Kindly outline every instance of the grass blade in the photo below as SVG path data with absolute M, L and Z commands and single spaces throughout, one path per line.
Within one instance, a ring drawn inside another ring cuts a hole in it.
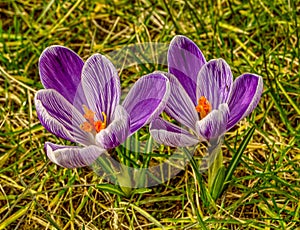
M 31 203 L 27 204 L 24 208 L 20 209 L 16 212 L 1 223 L 0 224 L 0 230 L 4 229 L 9 225 L 20 218 L 21 217 L 26 214 L 28 210 L 31 205 Z
M 125 196 L 125 194 L 118 186 L 110 184 L 99 184 L 95 186 L 96 188 L 101 190 L 104 191 L 108 192 L 112 194 L 115 194 L 121 196 Z
M 245 138 L 242 142 L 237 151 L 234 155 L 231 161 L 225 174 L 224 184 L 223 185 L 221 191 L 219 195 L 221 195 L 221 194 L 225 188 L 225 187 L 231 179 L 234 172 L 239 163 L 243 153 L 249 142 L 255 130 L 255 126 L 253 126 L 248 132 L 245 137 Z

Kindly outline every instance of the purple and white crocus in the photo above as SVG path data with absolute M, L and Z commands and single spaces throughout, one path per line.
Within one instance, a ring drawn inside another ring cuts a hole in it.
M 182 125 L 182 128 L 161 118 L 155 119 L 150 125 L 150 131 L 153 138 L 159 143 L 175 147 L 184 147 L 196 145 L 198 143 L 204 141 L 210 143 L 218 143 L 220 138 L 230 129 L 237 124 L 240 120 L 249 115 L 259 102 L 263 88 L 263 82 L 262 77 L 254 74 L 247 73 L 243 74 L 233 81 L 232 73 L 228 64 L 222 59 L 216 59 L 206 62 L 205 58 L 200 50 L 194 42 L 183 36 L 175 36 L 171 42 L 168 52 L 168 63 L 169 73 L 164 73 L 170 80 L 171 95 L 164 111 Z
M 46 89 L 39 90 L 35 96 L 35 104 L 38 117 L 42 125 L 49 131 L 57 136 L 80 145 L 76 146 L 67 146 L 46 142 L 45 147 L 48 156 L 51 161 L 61 166 L 68 168 L 73 168 L 87 166 L 91 165 L 99 156 L 108 150 L 116 147 L 124 142 L 126 138 L 151 121 L 161 113 L 164 108 L 170 93 L 169 81 L 163 74 L 157 73 L 153 73 L 142 77 L 135 83 L 122 103 L 120 104 L 121 89 L 120 84 L 120 80 L 117 71 L 111 62 L 106 58 L 99 54 L 94 54 L 84 63 L 82 59 L 75 53 L 69 49 L 61 46 L 52 46 L 43 51 L 39 61 L 39 70 L 42 83 Z

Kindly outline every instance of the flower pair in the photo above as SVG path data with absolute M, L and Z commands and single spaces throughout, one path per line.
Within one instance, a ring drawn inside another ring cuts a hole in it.
M 59 165 L 69 168 L 81 167 L 90 165 L 103 153 L 123 143 L 126 138 L 150 122 L 150 133 L 157 142 L 171 146 L 189 146 L 194 145 L 201 141 L 209 142 L 218 138 L 231 128 L 240 120 L 249 114 L 256 107 L 261 95 L 263 85 L 261 77 L 253 74 L 243 74 L 234 81 L 229 67 L 223 59 L 212 60 L 207 62 L 198 47 L 190 40 L 183 36 L 176 36 L 171 42 L 168 53 L 168 63 L 169 73 L 156 72 L 143 76 L 135 83 L 122 103 L 120 105 L 120 81 L 116 69 L 108 59 L 99 54 L 93 55 L 84 63 L 80 57 L 72 51 L 62 46 L 51 46 L 42 53 L 39 63 L 40 76 L 45 89 L 38 91 L 35 97 L 35 103 L 38 116 L 43 126 L 49 131 L 62 138 L 80 144 L 80 146 L 63 146 L 47 142 L 45 146 L 49 159 Z M 158 117 L 163 110 L 186 128 L 179 127 Z

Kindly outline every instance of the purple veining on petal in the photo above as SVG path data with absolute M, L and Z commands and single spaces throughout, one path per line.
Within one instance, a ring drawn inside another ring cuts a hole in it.
M 91 165 L 97 158 L 102 154 L 107 151 L 106 150 L 94 145 L 91 145 L 87 147 L 70 146 L 66 146 L 58 145 L 48 142 L 45 143 L 45 147 L 47 154 L 47 155 L 52 162 L 63 167 L 70 168 L 75 168 L 87 166 Z
M 211 103 L 212 109 L 217 109 L 220 104 L 227 102 L 232 86 L 233 77 L 229 65 L 222 59 L 214 59 L 216 60 L 211 60 L 204 65 L 199 72 L 198 76 L 197 87 L 197 91 L 196 93 L 197 97 L 197 101 L 202 95 Z
M 96 136 L 96 143 L 103 148 L 107 149 L 111 149 L 116 147 L 124 142 L 129 135 L 130 133 L 130 118 L 126 110 L 120 105 L 118 105 L 115 111 L 114 118 L 110 124 L 104 129 L 99 132 Z
M 223 135 L 226 131 L 226 126 L 228 121 L 229 115 L 229 110 L 228 105 L 225 103 L 220 105 L 218 109 L 212 111 L 205 117 L 201 120 L 197 122 L 196 127 L 197 132 L 199 136 L 204 138 L 209 142 L 210 139 L 214 139 L 218 137 Z
M 172 40 L 168 52 L 168 64 L 169 72 L 175 75 L 184 88 L 194 104 L 196 105 L 197 101 L 196 94 L 197 76 L 199 71 L 206 61 L 204 56 L 201 51 L 193 41 L 184 36 L 175 36 Z
M 192 146 L 198 143 L 199 141 L 196 136 L 191 135 L 190 133 L 171 123 L 164 120 L 160 118 L 157 118 L 150 123 L 150 131 L 151 135 L 155 141 L 161 144 L 162 144 L 174 147 L 183 147 Z
M 127 96 L 123 102 L 124 107 L 130 116 L 131 125 L 130 130 L 131 134 L 135 132 L 142 127 L 150 122 L 162 112 L 164 108 L 170 93 L 169 81 L 163 74 L 159 73 L 154 73 L 143 76 L 139 79 L 134 85 L 129 92 Z
M 83 68 L 82 75 L 82 84 L 83 91 L 86 96 L 88 103 L 87 107 L 96 113 L 96 120 L 103 120 L 102 112 L 104 112 L 107 116 L 108 123 L 110 123 L 114 112 L 116 107 L 119 103 L 121 91 L 120 86 L 120 81 L 118 76 L 117 71 L 111 62 L 104 56 L 99 54 L 95 54 L 88 59 L 85 64 Z
M 243 118 L 250 114 L 257 105 L 260 99 L 263 89 L 263 81 L 261 77 L 257 75 L 248 73 L 240 76 L 234 81 L 232 91 L 228 103 L 230 111 L 230 117 L 227 126 L 227 131 L 231 128 L 239 121 Z
M 56 91 L 52 89 L 47 89 L 45 90 L 39 90 L 35 96 L 35 100 L 36 110 L 39 118 L 43 126 L 49 131 L 62 138 L 85 145 L 94 144 L 94 139 L 92 134 L 86 132 L 81 129 L 80 126 L 85 120 L 81 113 L 61 95 Z
M 46 89 L 54 89 L 64 96 L 69 102 L 73 104 L 75 98 L 81 102 L 81 105 L 85 101 L 84 97 L 80 97 L 76 96 L 77 92 L 81 79 L 81 73 L 84 63 L 80 57 L 76 53 L 69 49 L 65 47 L 61 46 L 50 46 L 44 50 L 40 57 L 39 62 L 39 69 L 41 80 L 43 84 Z
M 198 119 L 198 115 L 196 111 L 195 107 L 192 101 L 180 83 L 175 76 L 169 73 L 163 73 L 169 78 L 170 82 L 170 86 L 171 90 L 170 96 L 165 109 L 166 112 L 177 121 L 191 129 L 194 129 L 196 123 Z

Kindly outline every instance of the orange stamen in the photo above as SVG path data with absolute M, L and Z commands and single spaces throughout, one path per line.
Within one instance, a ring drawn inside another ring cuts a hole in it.
M 103 123 L 102 121 L 98 121 L 94 122 L 94 126 L 97 133 L 106 128 L 106 120 L 107 118 L 104 112 L 102 112 L 103 118 Z
M 198 105 L 195 107 L 198 113 L 200 114 L 200 118 L 203 119 L 210 111 L 211 113 L 212 108 L 211 105 L 207 99 L 203 96 L 202 95 L 198 101 Z
M 85 131 L 88 132 L 92 132 L 93 131 L 93 127 L 89 122 L 85 122 L 81 124 L 80 128 Z
M 94 122 L 94 118 L 95 112 L 91 111 L 93 110 L 88 109 L 86 105 L 83 105 L 84 113 L 85 111 L 84 118 L 86 118 L 87 121 L 92 124 Z
M 103 121 L 99 120 L 98 121 L 94 121 L 94 118 L 95 112 L 94 112 L 86 107 L 88 106 L 83 105 L 83 109 L 85 113 L 83 116 L 85 117 L 87 121 L 83 122 L 80 127 L 83 130 L 87 132 L 99 133 L 102 130 L 106 128 L 107 117 L 106 116 L 104 112 L 102 112 L 103 117 Z

